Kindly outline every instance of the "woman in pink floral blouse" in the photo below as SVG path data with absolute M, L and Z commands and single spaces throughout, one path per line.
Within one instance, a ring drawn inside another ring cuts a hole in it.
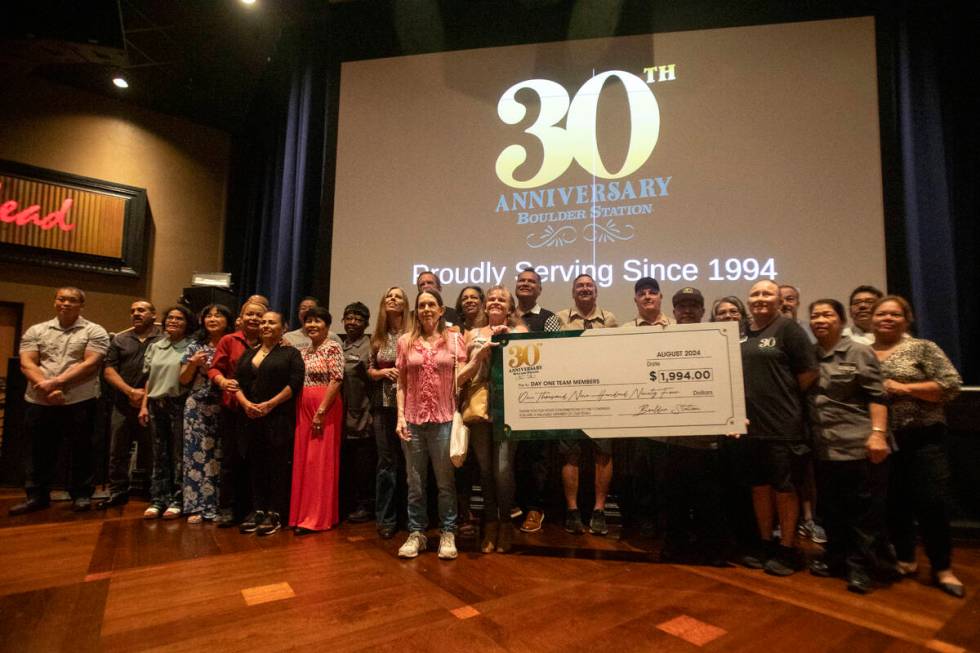
M 430 459 L 438 487 L 439 518 L 442 529 L 438 554 L 441 559 L 454 559 L 457 555 L 455 540 L 457 505 L 453 469 L 449 454 L 450 437 L 456 398 L 454 378 L 467 357 L 466 348 L 459 330 L 447 328 L 444 318 L 445 307 L 441 296 L 435 289 L 419 292 L 415 304 L 416 317 L 411 331 L 399 337 L 397 348 L 397 433 L 401 439 L 407 467 L 408 501 L 408 538 L 397 554 L 404 558 L 414 558 L 427 547 L 425 532 L 427 524 L 425 483 Z
M 297 404 L 297 415 L 294 448 L 292 486 L 289 525 L 300 535 L 330 529 L 339 522 L 338 487 L 343 411 L 341 398 L 339 393 L 343 376 L 344 364 L 342 347 L 327 336 L 332 318 L 324 307 L 315 307 L 305 315 L 304 329 L 312 344 L 301 352 L 306 369 L 302 395 Z

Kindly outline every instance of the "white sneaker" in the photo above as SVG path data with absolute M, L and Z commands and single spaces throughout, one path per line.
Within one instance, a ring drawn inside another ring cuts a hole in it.
M 417 557 L 420 551 L 425 551 L 427 544 L 427 539 L 423 533 L 417 531 L 409 534 L 408 538 L 398 551 L 398 556 L 402 558 L 413 558 Z
M 446 560 L 451 560 L 457 558 L 457 550 L 455 544 L 455 540 L 454 533 L 450 532 L 441 532 L 438 554 L 438 558 Z

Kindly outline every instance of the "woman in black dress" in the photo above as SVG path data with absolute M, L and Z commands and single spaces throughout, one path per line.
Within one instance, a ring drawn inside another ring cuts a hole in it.
M 236 376 L 240 388 L 236 396 L 248 420 L 245 427 L 243 446 L 248 448 L 248 458 L 252 460 L 251 473 L 252 488 L 255 511 L 239 528 L 242 533 L 255 532 L 259 535 L 270 535 L 280 530 L 282 517 L 289 514 L 291 471 L 291 459 L 295 426 L 295 401 L 303 387 L 305 367 L 299 350 L 282 342 L 283 320 L 281 313 L 268 311 L 262 315 L 260 327 L 260 346 L 246 352 L 239 361 Z

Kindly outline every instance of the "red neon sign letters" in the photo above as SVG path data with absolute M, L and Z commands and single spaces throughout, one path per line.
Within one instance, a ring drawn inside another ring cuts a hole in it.
M 66 222 L 67 214 L 73 203 L 73 198 L 66 198 L 59 209 L 54 211 L 43 217 L 40 215 L 40 205 L 31 205 L 18 212 L 19 204 L 14 200 L 9 200 L 0 204 L 0 223 L 12 223 L 18 227 L 23 227 L 33 223 L 41 229 L 46 231 L 56 227 L 66 232 L 74 230 L 77 225 Z M 2 184 L 0 184 L 0 190 L 2 190 Z

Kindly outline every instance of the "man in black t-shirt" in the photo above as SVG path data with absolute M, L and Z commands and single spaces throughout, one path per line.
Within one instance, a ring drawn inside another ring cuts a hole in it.
M 102 510 L 128 503 L 131 481 L 130 474 L 132 442 L 137 442 L 137 466 L 148 475 L 151 461 L 149 432 L 147 427 L 140 424 L 137 418 L 143 398 L 146 375 L 143 370 L 144 355 L 149 345 L 161 337 L 162 331 L 156 324 L 156 310 L 153 304 L 145 299 L 137 299 L 130 306 L 131 328 L 115 335 L 112 340 L 105 361 L 103 375 L 106 382 L 115 390 L 111 418 L 108 475 L 110 496 L 99 503 L 97 507 Z
M 741 347 L 746 407 L 749 422 L 747 434 L 739 446 L 744 479 L 752 488 L 753 505 L 763 549 L 742 559 L 748 567 L 763 568 L 772 575 L 789 575 L 802 568 L 802 559 L 794 547 L 799 505 L 797 492 L 808 453 L 803 394 L 819 375 L 814 351 L 804 331 L 794 321 L 780 315 L 779 285 L 770 281 L 760 281 L 751 288 L 748 304 L 751 322 Z M 777 547 L 772 541 L 774 499 L 781 532 L 781 541 Z

